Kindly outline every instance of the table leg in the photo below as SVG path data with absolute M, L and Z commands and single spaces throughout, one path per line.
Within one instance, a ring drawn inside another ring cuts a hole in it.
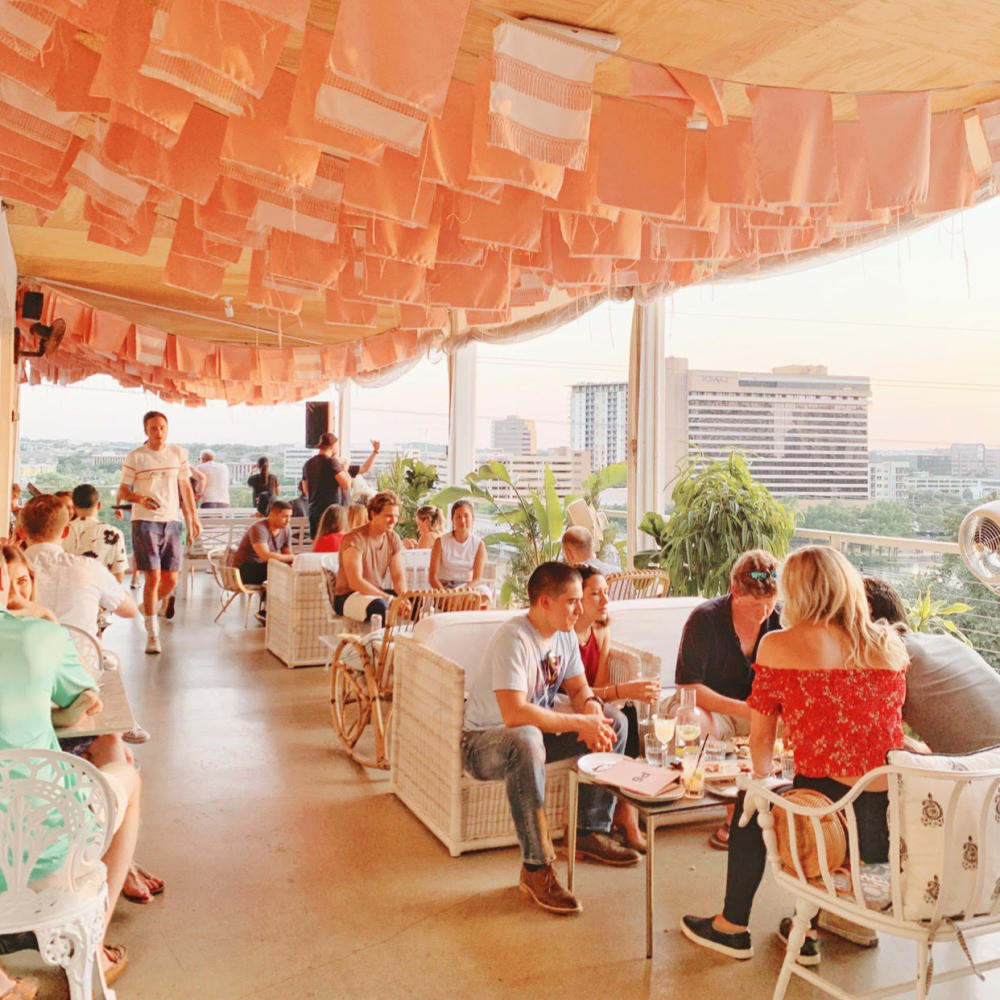
M 654 876 L 654 861 L 656 822 L 656 818 L 647 814 L 646 819 L 647 848 L 646 859 L 646 960 L 652 959 L 653 947 L 653 927 L 654 909 L 653 898 Z
M 567 890 L 573 893 L 575 866 L 575 854 L 577 835 L 578 794 L 579 778 L 575 769 L 570 769 L 568 781 L 568 798 L 565 841 L 567 846 Z

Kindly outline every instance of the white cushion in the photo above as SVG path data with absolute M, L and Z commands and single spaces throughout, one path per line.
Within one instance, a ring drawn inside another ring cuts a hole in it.
M 704 601 L 698 597 L 667 597 L 649 599 L 617 601 L 609 603 L 610 633 L 612 639 L 651 653 L 659 657 L 661 666 L 661 683 L 666 687 L 673 686 L 676 669 L 677 654 L 684 626 L 692 610 Z
M 895 783 L 890 781 L 890 824 L 898 811 L 899 830 L 889 829 L 892 842 L 898 838 L 903 918 L 911 920 L 932 920 L 940 896 L 942 916 L 973 916 L 1000 912 L 1000 797 L 996 780 L 964 781 L 957 776 L 967 772 L 1000 771 L 1000 746 L 967 755 L 923 755 L 900 750 L 890 751 L 886 758 L 889 764 L 940 772 L 941 778 L 914 773 L 901 776 Z M 979 877 L 981 863 L 987 867 L 981 889 L 969 905 Z M 985 809 L 989 809 L 984 837 L 980 835 L 979 825 Z M 959 791 L 952 805 L 957 782 Z
M 464 669 L 467 676 L 470 670 L 479 663 L 492 636 L 503 622 L 515 615 L 525 613 L 518 610 L 490 610 L 475 612 L 450 612 L 432 615 L 421 619 L 414 627 L 412 637 L 427 646 L 434 652 L 451 660 Z
M 296 572 L 318 572 L 323 568 L 324 553 L 307 552 L 296 554 L 291 568 Z

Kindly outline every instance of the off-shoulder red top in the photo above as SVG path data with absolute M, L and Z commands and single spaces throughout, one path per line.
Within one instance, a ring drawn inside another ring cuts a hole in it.
M 864 668 L 844 668 L 825 670 L 780 669 L 756 665 L 752 691 L 747 703 L 752 709 L 765 715 L 781 715 L 785 722 L 786 740 L 793 747 L 796 772 L 809 778 L 834 775 L 859 775 L 885 764 L 885 751 L 902 746 L 903 736 L 901 711 L 906 691 L 905 671 Z

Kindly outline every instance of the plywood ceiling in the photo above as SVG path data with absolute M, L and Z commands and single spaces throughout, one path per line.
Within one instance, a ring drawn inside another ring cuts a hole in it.
M 455 75 L 472 82 L 478 57 L 490 53 L 497 11 L 515 18 L 534 16 L 612 32 L 621 39 L 620 55 L 687 69 L 726 79 L 725 105 L 732 116 L 750 113 L 742 83 L 827 90 L 844 94 L 835 98 L 835 112 L 839 118 L 854 118 L 853 92 L 934 89 L 934 111 L 966 107 L 999 97 L 1000 4 L 993 0 L 922 0 L 758 0 L 752 4 L 725 0 L 545 0 L 523 4 L 497 0 L 489 8 L 473 1 L 465 29 Z M 20 273 L 121 297 L 113 300 L 71 292 L 139 322 L 190 335 L 270 345 L 276 340 L 277 321 L 239 302 L 249 273 L 249 252 L 227 272 L 225 294 L 236 296 L 234 325 L 224 325 L 224 304 L 162 285 L 161 277 L 170 241 L 167 221 L 144 260 L 87 242 L 80 192 L 73 191 L 44 227 L 37 225 L 34 210 L 16 207 L 9 216 Z M 295 342 L 332 342 L 356 335 L 356 331 L 324 325 L 321 303 L 307 301 L 300 319 L 285 322 L 283 333 Z M 626 58 L 614 57 L 599 65 L 596 80 L 597 93 L 626 94 L 629 70 Z M 332 31 L 337 21 L 337 0 L 312 0 L 310 22 Z M 292 31 L 280 65 L 295 71 L 303 34 Z M 395 307 L 380 309 L 380 329 L 397 325 Z M 166 220 L 176 216 L 176 204 L 166 203 L 161 210 Z M 102 41 L 92 36 L 86 42 L 99 49 Z M 164 306 L 190 315 L 162 311 Z

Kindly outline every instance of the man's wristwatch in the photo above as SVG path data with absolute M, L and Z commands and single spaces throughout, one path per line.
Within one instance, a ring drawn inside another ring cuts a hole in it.
M 592 701 L 597 703 L 600 707 L 604 708 L 604 701 L 597 695 L 592 693 L 585 701 L 584 704 L 585 706 Z

